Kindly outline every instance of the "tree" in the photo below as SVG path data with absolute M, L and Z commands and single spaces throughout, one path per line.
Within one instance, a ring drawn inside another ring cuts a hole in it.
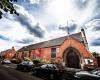
M 2 18 L 3 12 L 3 11 L 8 12 L 10 12 L 10 14 L 14 14 L 19 15 L 15 9 L 14 8 L 12 1 L 17 2 L 17 0 L 0 0 L 0 20 Z
M 92 53 L 94 57 L 99 57 L 100 54 L 96 52 L 94 52 Z

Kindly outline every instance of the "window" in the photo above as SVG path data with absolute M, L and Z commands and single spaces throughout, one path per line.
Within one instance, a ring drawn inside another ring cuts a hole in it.
M 56 48 L 51 48 L 51 58 L 55 58 L 56 56 Z

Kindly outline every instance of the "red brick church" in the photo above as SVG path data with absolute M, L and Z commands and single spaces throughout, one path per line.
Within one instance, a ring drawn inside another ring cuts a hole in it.
M 95 59 L 91 53 L 90 53 L 88 49 L 88 45 L 85 34 L 84 29 L 82 29 L 81 32 L 69 35 L 70 36 L 66 36 L 54 39 L 47 41 L 34 44 L 30 44 L 32 45 L 25 46 L 18 50 L 17 57 L 18 58 L 28 57 L 31 58 L 37 58 L 37 57 L 42 59 L 43 60 L 49 60 L 60 61 L 64 64 L 62 65 L 73 68 L 81 68 L 86 65 L 95 65 L 96 63 Z

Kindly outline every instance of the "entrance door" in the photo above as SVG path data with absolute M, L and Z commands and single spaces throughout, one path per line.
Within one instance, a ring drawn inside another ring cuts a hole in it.
M 71 50 L 67 53 L 66 58 L 67 62 L 66 60 L 67 63 L 66 64 L 67 67 L 74 68 L 80 68 L 80 60 L 78 54 L 77 56 L 77 52 L 76 54 L 73 50 Z

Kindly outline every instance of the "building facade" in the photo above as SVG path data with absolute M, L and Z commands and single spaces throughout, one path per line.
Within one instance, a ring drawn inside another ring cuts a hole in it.
M 84 30 L 82 28 L 81 32 L 75 34 L 71 34 L 71 35 L 58 38 L 43 42 L 30 45 L 22 47 L 22 48 L 18 50 L 18 53 L 17 58 L 29 57 L 30 58 L 40 58 L 45 61 L 49 60 L 54 61 L 58 61 L 62 62 L 63 65 L 67 67 L 76 68 L 82 68 L 86 65 L 96 65 L 96 61 L 93 55 L 89 52 L 88 48 L 88 44 L 86 38 Z
M 5 59 L 12 59 L 16 53 L 15 48 L 13 47 L 10 49 L 8 49 L 4 51 L 0 52 L 0 58 Z

